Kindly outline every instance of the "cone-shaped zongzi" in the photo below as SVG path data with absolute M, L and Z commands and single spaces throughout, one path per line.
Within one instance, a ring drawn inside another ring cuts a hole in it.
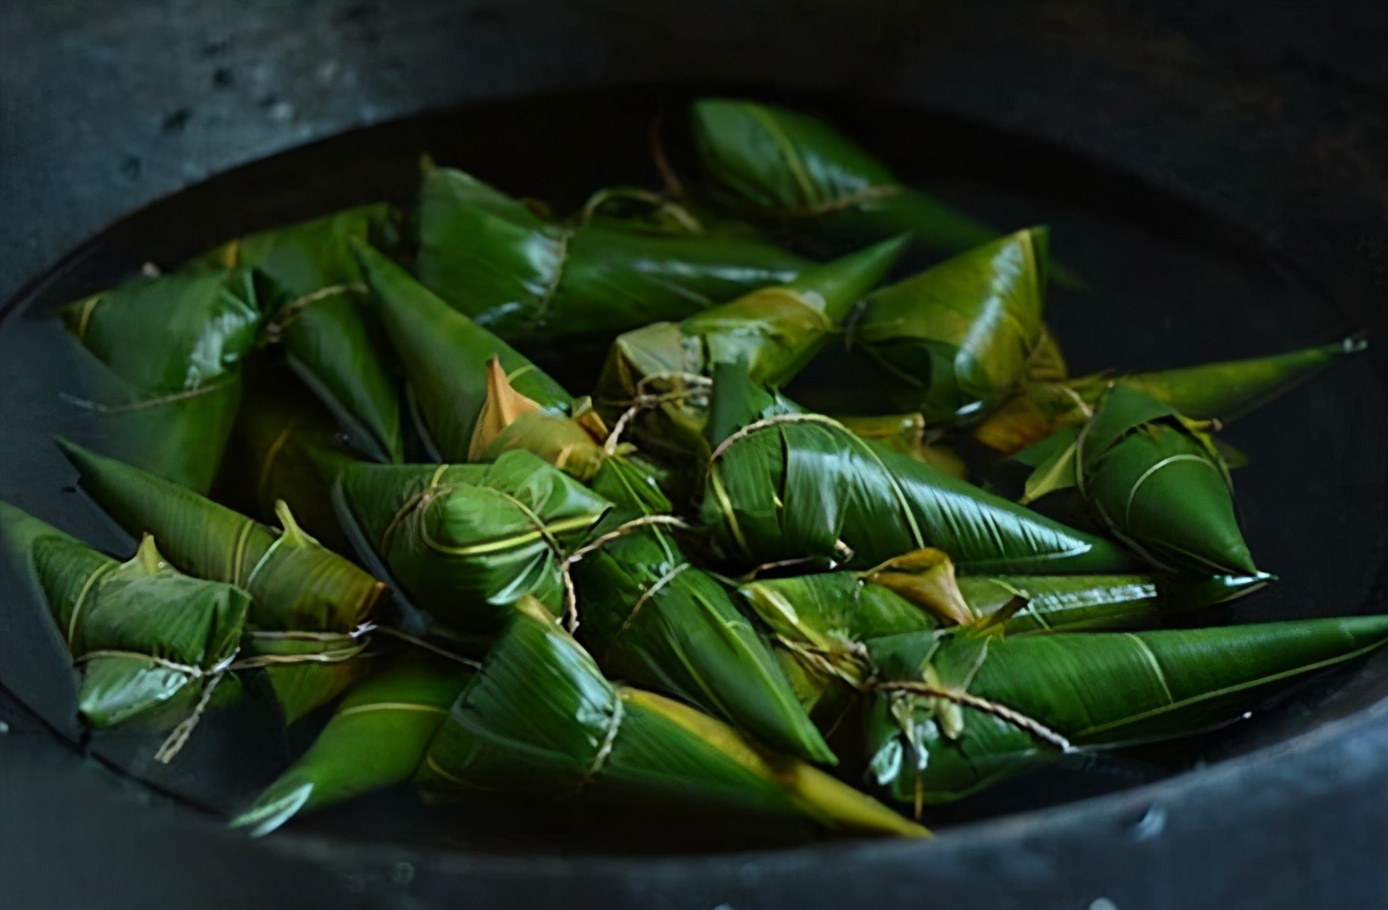
M 609 417 L 616 418 L 627 408 L 654 399 L 652 408 L 643 412 L 633 426 L 642 442 L 653 448 L 680 447 L 696 451 L 701 447 L 705 396 L 694 394 L 719 363 L 744 362 L 754 382 L 778 386 L 794 377 L 826 343 L 852 307 L 880 281 L 902 251 L 904 241 L 898 237 L 811 269 L 786 286 L 764 288 L 690 317 L 679 323 L 655 323 L 619 336 L 610 350 L 598 383 L 597 402 Z
M 17 564 L 31 573 L 47 602 L 54 621 L 82 674 L 77 709 L 85 721 L 98 729 L 134 720 L 153 722 L 193 711 L 200 696 L 226 672 L 237 651 L 250 602 L 247 593 L 233 586 L 186 576 L 167 564 L 151 537 L 145 535 L 134 558 L 122 564 L 12 506 L 0 502 L 0 529 Z
M 962 633 L 946 636 L 914 633 L 875 640 L 868 647 L 882 675 L 868 723 L 871 776 L 898 799 L 918 804 L 955 800 L 1004 777 L 1034 768 L 1071 749 L 1109 747 L 1188 734 L 1235 719 L 1289 679 L 1361 656 L 1388 641 L 1388 616 L 1365 616 L 1215 628 L 1124 633 L 1063 634 L 996 639 Z
M 758 239 L 706 232 L 690 217 L 682 217 L 680 230 L 639 230 L 630 219 L 587 219 L 575 226 L 558 224 L 521 201 L 511 198 L 462 171 L 425 165 L 419 212 L 419 253 L 415 269 L 422 283 L 458 310 L 505 338 L 615 332 L 654 321 L 675 320 L 753 289 L 789 281 L 811 264 Z
M 738 589 L 759 619 L 770 629 L 777 647 L 801 664 L 798 689 L 809 708 L 832 694 L 841 702 L 844 684 L 856 690 L 875 674 L 864 641 L 909 632 L 929 632 L 947 625 L 966 624 L 1008 636 L 1094 629 L 1122 629 L 1154 625 L 1166 616 L 1241 597 L 1265 583 L 1262 578 L 1220 578 L 1202 579 L 1157 575 L 968 576 L 956 579 L 942 553 L 926 550 L 893 560 L 867 572 L 833 572 L 747 582 Z
M 487 453 L 523 448 L 583 481 L 615 506 L 600 528 L 607 538 L 601 547 L 574 564 L 578 619 L 585 638 L 606 674 L 675 694 L 781 750 L 816 761 L 833 762 L 835 758 L 798 705 L 772 655 L 717 581 L 689 563 L 674 538 L 661 526 L 640 522 L 671 510 L 646 462 L 606 448 L 590 434 L 598 415 L 586 411 L 577 420 L 546 413 L 516 394 L 494 363 L 485 413 L 494 417 L 496 425 Z
M 972 431 L 975 438 L 994 450 L 1012 455 L 1046 438 L 1061 428 L 1082 423 L 1109 387 L 1115 384 L 1139 391 L 1166 404 L 1192 420 L 1218 420 L 1224 425 L 1269 403 L 1302 384 L 1347 355 L 1365 350 L 1364 338 L 1355 335 L 1340 342 L 1286 352 L 1282 354 L 1151 372 L 1123 374 L 1110 371 L 1069 380 L 1062 371 L 1041 377 L 1028 370 L 1028 380 L 1000 407 Z
M 60 447 L 79 472 L 79 485 L 114 521 L 132 535 L 153 533 L 172 564 L 199 578 L 230 583 L 246 590 L 253 599 L 248 621 L 248 651 L 283 658 L 281 666 L 268 659 L 266 671 L 290 721 L 339 694 L 362 669 L 355 659 L 365 645 L 360 634 L 385 590 L 384 585 L 304 532 L 286 508 L 279 508 L 280 532 L 150 473 L 61 440 Z
M 466 462 L 473 447 L 473 435 L 487 397 L 489 362 L 496 358 L 516 392 L 556 413 L 567 413 L 572 400 L 566 391 L 511 346 L 447 305 L 394 262 L 360 242 L 354 246 L 382 320 L 405 369 L 416 406 L 433 447 L 443 461 Z
M 353 465 L 339 478 L 333 494 L 339 513 L 365 560 L 378 559 L 413 603 L 461 634 L 495 634 L 510 614 L 510 604 L 529 593 L 558 615 L 565 609 L 565 563 L 612 507 L 609 502 L 529 452 L 513 449 L 489 464 L 437 465 Z
M 291 366 L 350 429 L 358 446 L 375 460 L 400 462 L 403 458 L 398 369 L 383 341 L 376 316 L 364 304 L 361 270 L 349 245 L 352 239 L 390 246 L 396 239 L 395 217 L 388 206 L 381 204 L 346 210 L 326 217 L 267 231 L 230 242 L 207 256 L 227 266 L 245 265 L 269 277 L 284 295 L 269 324 L 268 335 L 282 343 Z
M 1034 227 L 984 244 L 909 278 L 869 294 L 849 330 L 849 344 L 868 355 L 895 379 L 893 407 L 921 410 L 930 426 L 979 418 L 1009 394 L 1025 374 L 1028 362 L 1044 335 L 1042 322 L 1047 270 L 1047 231 Z
M 1049 450 L 1027 483 L 1028 500 L 1074 485 L 1096 519 L 1156 565 L 1167 570 L 1179 567 L 1204 573 L 1259 576 L 1237 523 L 1228 468 L 1206 432 L 1207 424 L 1191 420 L 1135 388 L 1115 384 L 1100 400 L 1092 418 L 1077 431 L 1067 429 L 1038 444 Z
M 579 561 L 574 567 L 582 635 L 607 675 L 672 693 L 779 750 L 814 761 L 833 763 L 836 759 L 799 704 L 774 656 L 719 582 L 689 562 L 672 536 L 658 526 L 633 528 Z
M 1136 568 L 1137 560 L 1107 542 L 1067 527 L 917 461 L 871 444 L 825 416 L 795 412 L 746 381 L 744 368 L 721 369 L 714 384 L 709 440 L 713 447 L 700 514 L 728 558 L 752 565 L 807 558 L 865 569 L 905 553 L 929 547 L 944 551 L 963 574 L 1121 572 Z
M 907 231 L 931 254 L 952 254 L 995 238 L 997 232 L 931 197 L 902 185 L 889 168 L 820 118 L 783 108 L 740 99 L 702 98 L 692 105 L 694 139 L 703 168 L 722 201 L 749 215 L 790 222 L 798 228 L 833 238 L 881 238 Z
M 771 754 L 722 723 L 691 708 L 647 692 L 613 685 L 604 678 L 593 660 L 533 599 L 522 601 L 508 629 L 464 691 L 429 749 L 418 781 L 425 788 L 497 791 L 558 799 L 585 791 L 596 797 L 724 805 L 737 810 L 778 814 L 808 819 L 828 827 L 910 836 L 922 836 L 927 832 L 859 792 L 800 761 Z
M 78 368 L 85 388 L 76 390 L 98 418 L 103 450 L 204 493 L 209 487 L 219 467 L 240 399 L 240 363 L 256 344 L 264 316 L 265 304 L 251 272 L 245 269 L 191 269 L 154 278 L 143 278 L 74 303 L 61 310 L 64 324 L 90 357 L 79 357 Z
M 297 814 L 341 802 L 374 790 L 408 781 L 416 774 L 430 743 L 472 672 L 465 666 L 424 654 L 412 654 L 409 658 L 375 669 L 348 692 L 310 748 L 242 813 L 231 822 L 232 827 L 248 827 L 253 837 L 269 834 Z

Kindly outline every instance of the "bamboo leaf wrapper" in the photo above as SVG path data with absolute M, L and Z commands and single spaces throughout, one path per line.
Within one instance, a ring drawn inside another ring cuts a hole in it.
M 199 578 L 230 583 L 246 590 L 253 598 L 248 619 L 252 649 L 266 655 L 297 655 L 299 660 L 265 668 L 290 721 L 340 693 L 361 670 L 354 658 L 365 646 L 359 635 L 385 591 L 384 585 L 301 530 L 287 509 L 279 509 L 282 531 L 273 529 L 166 480 L 60 439 L 63 452 L 78 470 L 80 487 L 130 535 L 153 533 L 172 564 Z
M 368 241 L 390 247 L 398 242 L 393 213 L 383 204 L 351 209 L 318 219 L 241 238 L 213 251 L 207 258 L 228 266 L 241 265 L 258 270 L 276 284 L 283 297 L 269 324 L 270 336 L 283 344 L 290 364 L 303 381 L 351 428 L 356 443 L 375 460 L 402 462 L 404 450 L 400 409 L 401 396 L 397 365 L 383 343 L 377 318 L 365 305 L 361 271 L 349 244 Z
M 415 654 L 410 661 L 377 668 L 349 691 L 309 750 L 230 824 L 234 827 L 248 827 L 253 837 L 268 834 L 297 814 L 335 804 L 370 791 L 413 779 L 431 741 L 472 671 L 455 663 Z
M 240 363 L 256 345 L 267 305 L 249 269 L 193 269 L 158 277 L 140 279 L 67 306 L 61 312 L 66 327 L 88 356 L 79 355 L 77 369 L 86 381 L 81 393 L 95 397 L 88 405 L 95 414 L 105 450 L 204 493 L 218 470 L 240 399 Z
M 725 725 L 690 708 L 646 692 L 615 686 L 603 678 L 592 658 L 535 603 L 525 603 L 458 701 L 430 748 L 418 781 L 426 788 L 446 790 L 493 790 L 536 798 L 565 798 L 587 791 L 594 798 L 644 799 L 677 806 L 691 801 L 724 805 L 731 809 L 806 818 L 827 827 L 918 837 L 927 833 L 866 796 L 801 762 L 768 753 Z
M 1022 380 L 1045 332 L 1041 319 L 1046 289 L 1048 233 L 1044 228 L 1031 228 L 977 247 L 919 274 L 870 294 L 852 323 L 848 340 L 897 379 L 893 405 L 904 410 L 919 409 L 930 425 L 978 419 L 992 409 Z
M 610 509 L 610 503 L 532 454 L 520 450 L 506 452 L 493 463 L 473 465 L 354 465 L 338 479 L 334 498 L 344 522 L 357 528 L 364 557 L 378 556 L 411 600 L 459 633 L 495 634 L 510 614 L 510 604 L 529 593 L 557 614 L 564 610 L 564 561 L 581 545 Z
M 633 229 L 629 220 L 587 219 L 576 225 L 562 225 L 461 171 L 426 166 L 420 198 L 418 275 L 421 282 L 455 308 L 505 339 L 614 332 L 655 321 L 679 319 L 759 287 L 785 283 L 809 266 L 806 261 L 758 239 L 693 229 L 652 231 Z
M 155 722 L 191 712 L 205 688 L 226 669 L 237 651 L 251 599 L 234 586 L 187 577 L 168 565 L 149 536 L 144 538 L 134 558 L 121 564 L 8 504 L 0 503 L 0 528 L 18 565 L 27 569 L 45 595 L 53 620 L 82 674 L 77 709 L 85 721 L 98 729 L 132 721 Z
M 830 237 L 881 238 L 908 231 L 932 254 L 952 254 L 992 239 L 997 232 L 931 197 L 904 186 L 890 169 L 823 120 L 788 109 L 738 99 L 706 98 L 695 101 L 691 110 L 696 147 L 704 169 L 723 200 L 736 209 L 765 218 L 785 220 L 802 229 Z
M 746 387 L 731 381 L 722 395 L 744 399 L 714 404 L 722 416 L 709 427 L 716 433 L 741 425 L 715 444 L 700 514 L 730 558 L 753 565 L 812 557 L 864 569 L 904 553 L 928 547 L 944 551 L 964 574 L 1123 572 L 1136 567 L 1135 560 L 1106 541 L 1069 528 L 905 456 L 874 447 L 835 422 L 819 415 L 784 413 L 764 418 L 762 403 L 745 396 Z
M 1128 633 L 1063 634 L 991 640 L 962 634 L 941 639 L 912 633 L 869 642 L 872 657 L 884 676 L 867 727 L 874 779 L 902 801 L 932 804 L 960 798 L 1004 777 L 1044 765 L 1067 749 L 1108 747 L 1181 735 L 1234 719 L 1273 690 L 1295 677 L 1356 658 L 1381 646 L 1388 637 L 1388 617 L 1376 616 L 1284 622 L 1249 626 Z

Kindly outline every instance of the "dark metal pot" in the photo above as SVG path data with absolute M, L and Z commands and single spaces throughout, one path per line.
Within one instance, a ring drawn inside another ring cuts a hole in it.
M 1081 155 L 1099 180 L 1121 173 L 1199 236 L 1235 236 L 1269 247 L 1374 340 L 1367 377 L 1381 389 L 1388 374 L 1384 338 L 1388 251 L 1388 75 L 1383 64 L 1388 17 L 1377 4 L 913 2 L 526 2 L 277 0 L 15 0 L 0 9 L 0 299 L 11 299 L 84 239 L 139 208 L 230 168 L 350 129 L 465 103 L 603 87 L 737 88 L 919 109 L 1052 156 Z M 557 906 L 688 908 L 894 907 L 1159 908 L 1388 907 L 1388 660 L 1377 659 L 1225 742 L 1212 765 L 1122 792 L 957 827 L 932 843 L 853 842 L 773 852 L 648 856 L 503 855 L 335 835 L 321 827 L 253 842 L 72 750 L 23 704 L 16 666 L 0 666 L 0 899 L 5 907 L 321 906 Z M 1366 534 L 1377 561 L 1354 566 L 1366 610 L 1381 611 L 1388 596 L 1382 560 L 1388 543 L 1382 425 L 1364 464 L 1339 466 L 1363 513 L 1345 533 Z M 120 247 L 137 233 L 110 233 L 101 257 L 77 257 L 53 280 L 75 288 L 144 251 Z M 1037 179 L 1046 169 L 1021 163 L 1013 181 Z M 168 202 L 160 218 L 198 214 Z M 273 200 L 246 218 L 274 219 Z M 213 186 L 196 200 L 229 202 Z M 272 163 L 250 174 L 283 180 Z M 0 363 L 0 389 L 15 379 Z

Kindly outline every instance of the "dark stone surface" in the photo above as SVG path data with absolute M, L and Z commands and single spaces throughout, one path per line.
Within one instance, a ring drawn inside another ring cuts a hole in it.
M 1388 294 L 1388 15 L 1379 3 L 1126 3 L 702 2 L 646 2 L 277 0 L 11 0 L 0 5 L 0 299 L 7 298 L 90 235 L 135 209 L 228 168 L 347 129 L 463 102 L 587 86 L 652 83 L 794 90 L 931 108 L 1049 140 L 1117 166 L 1264 239 L 1327 289 L 1339 305 L 1381 338 Z M 915 907 L 1066 908 L 1388 907 L 1388 704 L 1380 704 L 1244 758 L 1105 798 L 971 826 L 931 844 L 860 843 L 778 853 L 640 860 L 502 858 L 286 835 L 253 845 L 226 833 L 218 819 L 197 814 L 62 748 L 21 707 L 0 703 L 0 898 L 8 907 L 323 906 L 563 906 L 689 908 Z M 1373 353 L 1382 378 L 1388 344 Z

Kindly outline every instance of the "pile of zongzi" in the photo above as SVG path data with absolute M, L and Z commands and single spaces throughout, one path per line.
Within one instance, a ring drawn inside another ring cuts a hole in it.
M 77 711 L 92 728 L 139 724 L 165 735 L 157 757 L 170 762 L 208 714 L 237 699 L 261 699 L 288 724 L 320 711 L 318 739 L 232 823 L 263 835 L 298 813 L 406 782 L 435 798 L 498 791 L 536 812 L 551 798 L 650 803 L 784 816 L 821 828 L 920 836 L 926 808 L 1078 753 L 1192 734 L 1238 718 L 1274 690 L 1388 642 L 1386 615 L 1223 626 L 1212 608 L 1271 583 L 1239 530 L 1230 468 L 1244 459 L 1214 434 L 1362 344 L 1357 340 L 1250 360 L 1151 372 L 1071 376 L 1043 311 L 1051 280 L 1076 281 L 1052 262 L 1045 227 L 1000 233 L 913 189 L 829 124 L 804 114 L 741 100 L 703 99 L 692 105 L 691 159 L 703 172 L 660 191 L 601 189 L 570 218 L 426 159 L 417 205 L 404 212 L 382 202 L 227 242 L 195 261 L 78 301 L 61 311 L 85 385 L 67 398 L 91 412 L 89 432 L 57 441 L 86 496 L 139 544 L 115 559 L 4 503 L 0 509 L 7 546 L 46 603 L 79 679 Z M 829 345 L 858 360 L 843 382 L 882 390 L 877 409 L 818 414 L 781 391 Z M 539 343 L 589 348 L 606 345 L 594 389 L 566 389 L 531 359 Z M 822 262 L 801 255 L 829 237 L 844 253 Z

